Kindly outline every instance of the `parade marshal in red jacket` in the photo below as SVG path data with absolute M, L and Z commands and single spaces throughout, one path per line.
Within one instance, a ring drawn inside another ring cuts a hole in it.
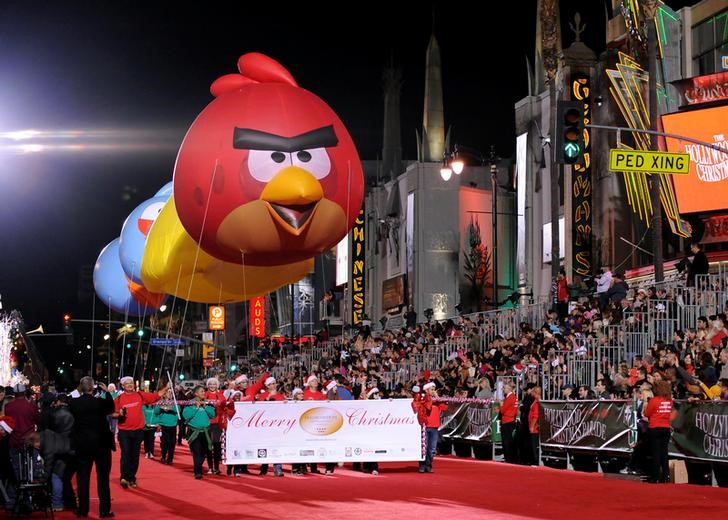
M 447 410 L 447 404 L 443 403 L 433 403 L 433 399 L 437 399 L 437 392 L 435 383 L 429 382 L 424 385 L 422 393 L 416 392 L 412 405 L 420 423 L 425 428 L 425 460 L 419 463 L 419 473 L 433 473 L 432 464 L 436 452 L 439 439 L 439 429 L 441 422 L 440 416 L 441 412 Z
M 126 489 L 128 486 L 137 487 L 136 476 L 139 464 L 139 452 L 141 443 L 143 439 L 143 431 L 145 424 L 143 412 L 143 405 L 155 404 L 166 392 L 169 387 L 169 383 L 157 393 L 152 393 L 141 391 L 136 391 L 133 377 L 122 377 L 120 382 L 124 391 L 115 398 L 115 412 L 112 417 L 118 418 L 118 439 L 121 450 L 120 479 L 121 486 Z
M 504 385 L 505 398 L 500 406 L 501 432 L 503 451 L 505 461 L 509 463 L 517 463 L 517 458 L 515 434 L 516 430 L 516 417 L 518 413 L 517 397 L 514 391 L 514 386 L 511 382 Z

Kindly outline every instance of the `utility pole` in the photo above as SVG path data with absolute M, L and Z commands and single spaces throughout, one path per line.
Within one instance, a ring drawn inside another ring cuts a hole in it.
M 498 188 L 497 175 L 498 171 L 497 164 L 497 160 L 495 154 L 495 147 L 491 145 L 489 160 L 490 164 L 491 184 L 492 220 L 492 265 L 493 287 L 493 309 L 497 309 L 499 300 L 498 287 L 499 289 L 498 266 L 498 249 L 497 245 L 498 239 L 498 205 L 497 200 Z
M 650 129 L 654 131 L 657 130 L 658 107 L 657 102 L 657 38 L 655 24 L 655 17 L 657 6 L 656 0 L 645 0 L 642 5 L 644 10 L 647 28 L 648 50 L 648 70 L 649 78 L 648 82 Z M 651 188 L 652 220 L 651 224 L 652 230 L 654 257 L 654 276 L 655 282 L 662 282 L 664 278 L 664 268 L 662 230 L 662 206 L 660 196 L 660 179 L 658 174 L 651 174 Z M 650 150 L 657 151 L 657 138 L 650 138 Z
M 558 67 L 558 58 L 557 54 L 558 42 L 558 26 L 556 0 L 542 0 L 540 8 L 543 59 L 549 91 L 550 121 L 549 127 L 551 136 L 555 135 L 557 96 L 556 85 L 556 78 Z M 556 164 L 556 150 L 551 145 L 550 180 L 550 194 L 551 234 L 551 268 L 552 284 L 556 282 L 560 266 L 559 245 L 559 218 L 560 198 L 559 179 L 562 166 Z

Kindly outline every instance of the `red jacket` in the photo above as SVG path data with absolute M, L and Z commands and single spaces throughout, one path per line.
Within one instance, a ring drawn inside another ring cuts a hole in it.
M 285 397 L 283 393 L 279 392 L 275 394 L 271 395 L 268 391 L 262 393 L 257 395 L 257 401 L 285 401 Z
M 528 417 L 529 423 L 529 429 L 530 433 L 535 434 L 539 432 L 538 428 L 539 412 L 539 400 L 535 399 L 530 408 Z
M 142 404 L 153 404 L 160 400 L 162 396 L 157 393 L 152 393 L 140 391 L 135 392 L 124 392 L 118 395 L 115 400 L 115 412 L 119 414 L 122 408 L 126 408 L 126 419 L 118 421 L 118 426 L 119 430 L 140 430 L 144 428 L 145 424 Z
M 214 392 L 206 391 L 205 396 L 205 400 L 212 401 L 218 401 L 214 406 L 216 412 L 216 416 L 210 419 L 210 424 L 216 424 L 220 425 L 220 421 L 221 417 L 224 413 L 225 404 L 226 402 L 223 390 L 218 390 Z
M 24 397 L 19 397 L 5 404 L 5 414 L 11 417 L 16 421 L 16 425 L 13 431 L 10 435 L 10 446 L 18 449 L 24 446 L 26 437 L 35 431 L 36 427 L 40 421 L 40 413 L 35 401 L 29 400 Z
M 255 398 L 260 392 L 264 385 L 265 380 L 269 377 L 269 372 L 265 371 L 261 376 L 255 383 L 246 388 L 243 392 L 244 397 L 252 397 L 252 399 L 242 399 L 245 400 L 255 400 Z
M 518 410 L 517 409 L 517 402 L 515 393 L 512 392 L 506 396 L 500 407 L 501 423 L 506 424 L 513 423 L 516 418 Z
M 669 428 L 672 415 L 673 403 L 672 399 L 655 396 L 649 400 L 646 408 L 642 414 L 649 419 L 649 429 L 660 428 Z
M 427 419 L 424 427 L 431 428 L 439 428 L 441 424 L 441 412 L 448 410 L 448 405 L 445 403 L 440 403 L 438 404 L 431 404 L 429 408 L 430 409 L 426 408 L 427 412 Z
M 426 398 L 422 400 L 415 399 L 412 403 L 412 407 L 417 415 L 422 426 L 429 428 L 439 428 L 441 424 L 441 420 L 440 415 L 442 411 L 446 411 L 449 406 L 445 403 L 441 403 L 433 404 L 431 399 Z
M 315 391 L 311 391 L 310 388 L 306 388 L 303 392 L 303 401 L 314 400 L 326 400 L 326 395 L 319 390 Z
M 558 295 L 558 301 L 563 303 L 564 302 L 568 302 L 569 298 L 568 284 L 566 278 L 561 278 L 563 279 L 558 280 L 557 285 Z

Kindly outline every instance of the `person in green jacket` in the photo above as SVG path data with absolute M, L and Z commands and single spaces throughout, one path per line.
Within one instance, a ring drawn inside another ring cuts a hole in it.
M 202 465 L 206 457 L 207 453 L 212 447 L 212 443 L 209 431 L 210 421 L 216 414 L 214 407 L 209 405 L 205 404 L 205 397 L 206 391 L 204 386 L 199 385 L 194 388 L 194 404 L 185 406 L 183 410 L 183 417 L 188 428 L 188 434 L 187 439 L 193 458 L 194 473 L 195 479 L 202 479 Z
M 170 387 L 163 397 L 163 400 L 171 404 L 156 405 L 154 408 L 154 420 L 161 428 L 161 439 L 160 443 L 161 453 L 161 458 L 160 462 L 163 464 L 171 465 L 173 461 L 176 443 L 176 437 L 179 414 L 179 407 L 173 401 L 173 391 Z
M 143 411 L 145 424 L 143 432 L 143 441 L 145 454 L 145 458 L 150 459 L 154 459 L 155 433 L 157 429 L 157 425 L 154 413 L 154 406 L 150 405 L 143 405 Z

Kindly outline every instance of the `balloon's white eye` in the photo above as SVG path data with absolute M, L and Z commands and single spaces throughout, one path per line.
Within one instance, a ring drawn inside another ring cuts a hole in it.
M 164 202 L 154 202 L 144 209 L 141 214 L 139 218 L 141 220 L 147 220 L 154 221 L 157 217 L 163 208 L 165 204 Z
M 291 165 L 291 154 L 283 152 L 266 150 L 250 150 L 248 158 L 248 169 L 252 177 L 261 182 L 268 182 L 282 169 Z
M 315 148 L 317 149 L 303 150 L 291 153 L 293 165 L 304 169 L 311 173 L 315 178 L 320 179 L 326 177 L 329 173 L 331 168 L 331 164 L 329 156 L 325 148 Z

